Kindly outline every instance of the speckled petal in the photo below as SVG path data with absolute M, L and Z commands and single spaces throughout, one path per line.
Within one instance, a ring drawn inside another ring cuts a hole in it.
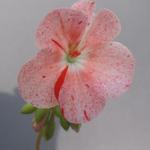
M 91 17 L 93 14 L 93 12 L 95 8 L 95 0 L 78 0 L 77 2 L 73 4 L 71 8 L 75 10 L 76 10 L 80 11 L 84 13 L 89 17 Z
M 128 49 L 128 48 L 123 45 L 120 43 L 116 42 L 112 42 L 104 48 L 91 52 L 89 58 L 88 62 L 89 62 L 86 67 L 90 69 L 87 70 L 87 74 L 89 74 L 93 80 L 91 80 L 91 84 L 94 84 L 94 87 L 101 93 L 103 93 L 103 96 L 107 99 L 121 95 L 123 93 L 128 90 L 132 82 L 133 76 L 134 75 L 135 61 L 131 53 Z
M 103 97 L 99 91 L 96 91 L 93 86 L 93 84 L 90 85 L 88 81 L 91 80 L 88 75 L 89 74 L 84 74 L 84 72 L 68 72 L 66 76 L 65 81 L 60 92 L 59 99 L 59 103 L 63 114 L 65 118 L 69 121 L 73 123 L 83 123 L 87 122 L 96 117 L 103 108 L 105 104 L 105 101 Z
M 111 41 L 120 33 L 121 29 L 121 27 L 120 22 L 118 18 L 112 11 L 105 9 L 99 13 L 98 14 L 95 18 L 95 20 L 92 25 L 90 31 L 89 29 L 89 33 L 87 34 L 86 47 L 93 47 L 91 48 L 101 47 L 102 45 L 107 43 Z
M 20 92 L 22 96 L 26 102 L 31 103 L 35 106 L 41 108 L 49 108 L 54 106 L 58 104 L 54 95 L 54 85 L 56 80 L 60 73 L 62 68 L 61 67 L 60 61 L 62 58 L 62 53 L 58 50 L 48 49 L 44 49 L 39 52 L 36 57 L 24 65 L 21 70 L 18 77 L 18 83 Z
M 87 16 L 85 15 L 81 12 L 70 9 L 57 9 L 47 15 L 40 25 L 37 30 L 36 37 L 36 41 L 39 48 L 46 48 L 50 46 L 52 44 L 54 44 L 58 46 L 63 48 L 65 51 L 67 48 L 68 44 L 77 44 L 80 40 L 80 38 L 85 29 L 85 28 L 87 24 Z

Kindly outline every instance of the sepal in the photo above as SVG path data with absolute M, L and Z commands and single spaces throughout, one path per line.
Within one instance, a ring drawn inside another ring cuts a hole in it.
M 37 109 L 35 112 L 35 120 L 38 124 L 45 116 L 46 115 L 47 115 L 49 111 L 49 109 Z

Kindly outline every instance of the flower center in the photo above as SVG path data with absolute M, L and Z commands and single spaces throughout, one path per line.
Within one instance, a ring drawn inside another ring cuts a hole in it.
M 67 54 L 66 58 L 68 62 L 68 63 L 72 63 L 76 62 L 77 58 L 81 53 L 80 52 L 76 50 L 73 50 L 68 53 L 70 54 Z
M 77 44 L 70 44 L 68 48 L 69 49 L 67 53 L 64 53 L 63 59 L 62 63 L 68 66 L 69 68 L 68 70 L 70 71 L 74 71 L 72 72 L 83 69 L 85 65 L 86 59 L 86 55 L 85 53 L 80 51 Z

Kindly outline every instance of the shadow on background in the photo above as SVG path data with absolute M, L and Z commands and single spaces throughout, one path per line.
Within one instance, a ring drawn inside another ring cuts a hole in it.
M 14 94 L 9 94 L 0 92 L 0 149 L 3 150 L 34 150 L 35 138 L 35 134 L 31 126 L 32 117 L 33 116 L 29 115 L 28 116 L 20 114 L 20 108 L 23 106 L 24 102 L 18 94 L 16 88 Z M 51 141 L 49 142 L 42 142 L 42 149 L 47 150 L 57 150 L 57 140 L 59 128 L 57 124 L 57 128 L 55 134 L 55 135 Z

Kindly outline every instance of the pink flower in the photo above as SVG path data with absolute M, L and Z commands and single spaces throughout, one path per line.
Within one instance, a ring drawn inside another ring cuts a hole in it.
M 118 96 L 127 90 L 131 84 L 134 72 L 134 59 L 129 49 L 120 43 L 111 41 L 120 33 L 121 27 L 118 17 L 111 11 L 104 9 L 96 15 L 93 12 L 95 5 L 95 1 L 85 0 L 80 0 L 69 9 L 57 9 L 49 13 L 44 19 L 38 28 L 36 36 L 37 45 L 41 50 L 36 57 L 23 66 L 19 75 L 18 80 L 20 92 L 25 101 L 31 103 L 35 106 L 41 108 L 50 108 L 59 105 L 65 118 L 69 121 L 75 123 L 80 123 L 89 121 L 98 115 L 98 114 L 103 108 L 107 99 Z

